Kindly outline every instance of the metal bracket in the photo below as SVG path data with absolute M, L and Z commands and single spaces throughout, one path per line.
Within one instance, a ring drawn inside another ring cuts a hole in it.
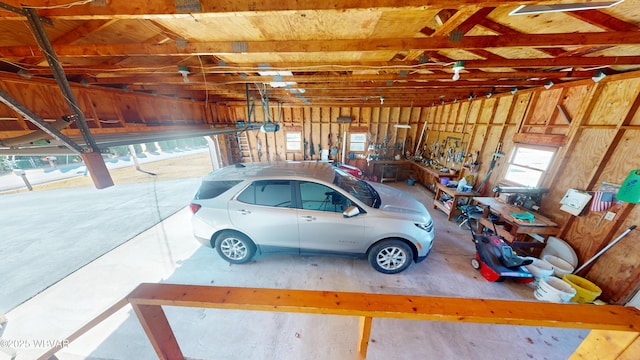
M 100 150 L 93 137 L 86 122 L 84 115 L 80 108 L 77 100 L 66 77 L 66 75 L 48 38 L 39 20 L 36 10 L 28 7 L 25 11 L 34 36 L 36 39 L 40 48 L 41 48 L 56 81 L 69 107 L 71 112 L 75 117 L 76 123 L 86 143 L 93 152 L 99 152 Z
M 62 133 L 48 124 L 41 118 L 26 107 L 17 100 L 0 88 L 0 101 L 2 102 L 28 120 L 53 137 L 59 140 L 71 149 L 79 153 L 83 153 L 84 149 L 77 144 L 72 140 Z
M 26 17 L 28 12 L 24 9 L 18 8 L 2 2 L 0 2 L 0 8 L 16 13 L 22 15 Z M 50 26 L 53 26 L 53 21 L 47 18 L 39 16 L 41 22 L 42 22 Z

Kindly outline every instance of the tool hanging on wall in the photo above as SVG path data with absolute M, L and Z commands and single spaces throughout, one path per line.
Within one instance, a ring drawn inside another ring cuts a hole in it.
M 304 153 L 303 151 L 304 156 L 304 160 L 307 160 L 308 158 L 307 152 L 308 146 L 309 145 L 307 139 L 305 138 L 303 143 L 304 149 Z
M 484 178 L 481 183 L 475 191 L 473 195 L 474 196 L 475 196 L 482 191 L 487 181 L 491 175 L 496 165 L 497 159 L 501 157 L 504 157 L 504 154 L 500 153 L 501 147 L 502 147 L 502 143 L 498 143 L 498 144 L 494 153 L 493 153 L 491 162 L 488 170 Z
M 586 267 L 618 242 L 636 228 L 636 225 L 633 225 L 626 230 L 620 235 L 616 238 L 610 243 L 588 260 L 582 265 L 577 269 L 573 273 L 576 274 Z

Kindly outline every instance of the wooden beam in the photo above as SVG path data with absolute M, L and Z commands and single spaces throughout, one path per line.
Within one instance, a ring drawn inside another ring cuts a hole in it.
M 479 10 L 478 6 L 467 6 L 460 9 L 456 12 L 452 14 L 446 14 L 451 16 L 446 17 L 446 22 L 433 33 L 432 36 L 448 36 L 452 31 L 457 29 L 460 25 L 464 23 L 471 17 Z
M 578 66 L 591 67 L 614 65 L 636 65 L 640 63 L 640 56 L 600 56 L 596 57 L 544 58 L 528 59 L 507 59 L 465 60 L 465 69 L 477 69 L 493 67 L 522 68 L 538 68 Z M 418 69 L 439 69 L 453 60 L 440 55 L 434 52 L 424 54 L 442 64 L 432 62 L 420 64 L 416 61 L 390 61 L 382 62 L 378 61 L 364 62 L 360 61 L 338 62 L 332 64 L 311 62 L 270 62 L 273 68 L 289 69 L 295 68 L 303 70 L 307 68 L 317 71 L 344 71 L 345 67 L 351 71 L 367 68 L 376 67 L 382 70 L 386 68 L 393 68 L 398 71 L 402 70 L 411 71 Z M 130 73 L 145 73 L 141 67 L 154 68 L 146 73 L 161 74 L 175 74 L 176 65 L 159 66 L 155 63 L 151 64 L 144 63 L 147 58 L 138 58 L 135 65 L 130 64 L 116 65 L 103 64 L 97 65 L 75 66 L 71 65 L 65 66 L 65 72 L 69 75 L 79 75 L 104 71 L 109 72 L 113 76 Z M 245 73 L 259 70 L 259 63 L 247 63 L 242 65 L 236 64 L 229 64 L 225 67 L 211 66 L 205 66 L 206 74 Z M 50 69 L 46 66 L 29 68 L 29 72 L 33 75 L 50 75 Z M 566 53 L 563 49 L 557 55 Z
M 463 49 L 467 50 L 493 48 L 518 47 L 561 47 L 585 45 L 595 46 L 612 45 L 640 45 L 640 37 L 637 32 L 600 32 L 596 33 L 575 33 L 568 37 L 565 33 L 555 34 L 526 34 L 506 36 L 464 36 L 460 42 L 450 42 L 447 36 L 439 36 L 422 38 L 378 39 L 348 39 L 272 41 L 247 41 L 247 54 L 263 53 L 281 53 L 283 57 L 287 53 L 324 52 L 352 52 L 394 50 L 422 50 Z M 53 45 L 54 50 L 59 57 L 128 56 L 184 56 L 222 54 L 236 54 L 233 41 L 217 41 L 215 42 L 189 42 L 185 48 L 178 48 L 174 42 L 156 45 L 142 44 L 93 44 L 71 45 Z M 29 46 L 0 47 L 0 57 L 31 57 L 36 53 L 40 56 L 40 51 Z
M 611 330 L 640 332 L 640 310 L 630 307 L 609 305 L 595 306 L 588 304 L 567 304 L 504 300 L 397 295 L 345 292 L 256 288 L 222 287 L 167 284 L 141 284 L 127 296 L 130 303 L 138 305 L 162 305 L 277 312 L 291 312 L 406 319 L 498 324 Z
M 151 305 L 131 304 L 140 322 L 155 350 L 159 359 L 166 360 L 174 360 L 185 359 L 182 353 L 168 321 L 161 306 Z
M 610 31 L 622 31 L 626 32 L 631 31 L 639 31 L 640 29 L 637 25 L 630 23 L 624 21 L 598 10 L 583 10 L 581 11 L 572 11 L 566 12 L 566 14 L 594 25 Z
M 565 135 L 551 134 L 520 133 L 519 133 L 514 134 L 513 141 L 517 143 L 527 143 L 560 147 L 565 145 L 567 141 L 567 137 Z M 523 127 L 527 128 L 527 125 L 523 125 Z
M 311 82 L 338 83 L 379 81 L 377 82 L 396 81 L 400 83 L 410 81 L 432 81 L 431 85 L 436 85 L 436 81 L 445 81 L 442 85 L 452 85 L 451 73 L 423 74 L 416 73 L 403 75 L 386 73 L 381 74 L 329 75 L 325 74 L 305 75 L 282 76 L 283 81 L 291 81 L 300 84 Z M 502 79 L 530 79 L 581 78 L 593 76 L 593 71 L 538 71 L 490 72 L 480 72 L 462 73 L 460 78 L 466 80 L 491 79 L 495 80 Z M 172 76 L 134 76 L 99 78 L 94 78 L 90 82 L 94 84 L 138 84 L 153 83 L 157 84 L 166 83 L 174 83 L 179 84 L 183 83 L 182 77 L 178 75 Z M 207 75 L 207 83 L 241 84 L 248 83 L 268 83 L 272 79 L 261 76 L 245 76 Z M 193 74 L 194 83 L 200 83 L 203 76 Z
M 586 337 L 569 359 L 573 360 L 594 358 L 593 354 L 608 354 L 607 359 L 631 359 L 637 357 L 638 353 L 631 353 L 626 351 L 635 343 L 636 351 L 640 342 L 637 333 L 601 330 L 593 330 Z M 627 352 L 626 356 L 623 355 Z
M 123 19 L 140 19 L 165 18 L 170 14 L 172 19 L 181 16 L 190 17 L 207 13 L 214 15 L 224 13 L 254 13 L 276 11 L 340 11 L 352 9 L 401 8 L 409 9 L 414 8 L 418 10 L 430 8 L 439 8 L 443 9 L 482 5 L 495 7 L 500 6 L 513 6 L 531 4 L 549 4 L 574 3 L 575 0 L 459 0 L 452 1 L 444 0 L 379 0 L 373 4 L 367 1 L 334 0 L 312 1 L 282 0 L 273 2 L 258 2 L 251 0 L 227 0 L 223 1 L 209 0 L 199 0 L 200 11 L 192 11 L 192 13 L 178 12 L 175 2 L 171 0 L 157 0 L 142 3 L 126 0 L 109 0 L 104 5 L 86 4 L 73 6 L 55 7 L 57 5 L 69 5 L 69 0 L 28 0 L 28 5 L 34 7 L 41 7 L 42 16 L 49 18 L 70 19 L 68 20 L 110 18 L 116 17 Z M 2 2 L 17 8 L 22 8 L 24 0 L 6 0 Z M 20 18 L 20 15 L 10 12 L 1 12 L 4 19 Z

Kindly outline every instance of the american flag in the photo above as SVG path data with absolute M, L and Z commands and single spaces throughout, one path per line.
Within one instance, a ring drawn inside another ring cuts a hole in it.
M 596 191 L 593 196 L 591 203 L 590 210 L 595 212 L 599 212 L 608 210 L 611 206 L 613 201 L 613 193 L 605 191 Z

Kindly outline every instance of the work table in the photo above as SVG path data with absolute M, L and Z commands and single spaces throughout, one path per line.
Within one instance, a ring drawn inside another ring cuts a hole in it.
M 511 244 L 514 248 L 534 249 L 530 251 L 535 257 L 545 245 L 548 237 L 557 235 L 560 230 L 557 223 L 546 217 L 532 210 L 506 203 L 495 197 L 474 197 L 473 201 L 478 204 L 488 206 L 484 211 L 483 215 L 479 220 L 479 229 L 476 231 L 481 231 L 482 227 L 486 227 L 492 231 L 496 230 L 498 234 Z M 527 211 L 535 216 L 532 222 L 515 218 L 511 214 Z M 489 218 L 489 212 L 499 217 L 495 224 Z M 530 238 L 537 239 L 533 243 Z M 542 241 L 537 240 L 542 237 Z

